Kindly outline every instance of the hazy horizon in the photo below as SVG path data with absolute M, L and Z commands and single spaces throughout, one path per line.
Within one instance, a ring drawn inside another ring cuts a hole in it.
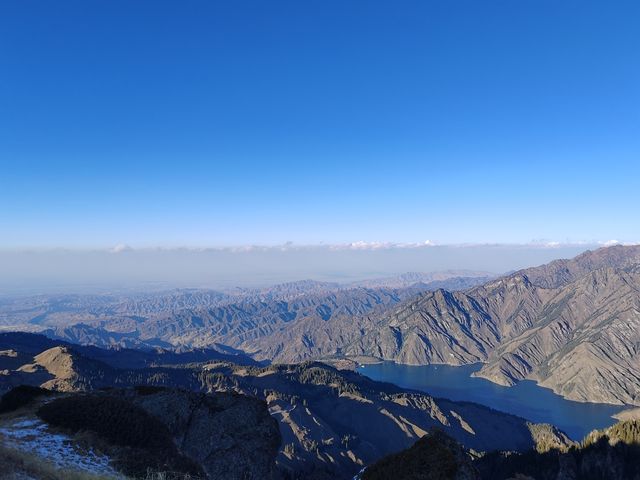
M 10 2 L 0 6 L 0 69 L 0 206 L 0 292 L 98 290 L 121 288 L 258 286 L 303 279 L 348 281 L 418 271 L 466 269 L 499 273 L 574 255 L 590 247 L 640 241 L 640 223 L 634 221 L 640 201 L 640 138 L 638 128 L 640 69 L 632 59 L 640 46 L 636 21 L 637 3 L 624 2 L 613 8 L 595 3 L 521 2 L 408 2 L 403 4 L 326 2 L 219 2 L 185 5 L 168 2 L 36 3 Z
M 453 270 L 479 271 L 497 274 L 541 264 L 560 258 L 570 258 L 588 249 L 601 248 L 604 244 L 541 244 L 450 245 L 375 243 L 356 242 L 352 244 L 328 245 L 302 245 L 258 246 L 198 249 L 188 248 L 146 248 L 138 249 L 122 246 L 106 249 L 32 249 L 14 250 L 0 249 L 0 295 L 51 293 L 94 293 L 125 290 L 144 291 L 177 288 L 200 288 L 227 289 L 237 287 L 256 287 L 309 279 L 344 283 L 414 272 L 426 273 Z

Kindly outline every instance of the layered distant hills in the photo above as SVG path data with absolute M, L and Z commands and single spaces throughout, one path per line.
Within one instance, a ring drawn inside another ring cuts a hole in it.
M 214 348 L 229 352 L 246 351 L 258 360 L 279 361 L 299 361 L 334 353 L 335 344 L 347 342 L 356 331 L 352 327 L 344 339 L 332 332 L 334 325 L 343 325 L 337 319 L 356 325 L 361 317 L 378 315 L 418 293 L 446 286 L 451 289 L 466 288 L 486 282 L 489 277 L 484 272 L 451 271 L 426 274 L 414 273 L 345 285 L 307 280 L 258 289 L 237 289 L 223 293 L 209 290 L 179 290 L 167 292 L 111 295 L 60 295 L 10 298 L 0 299 L 0 325 L 13 329 L 44 331 L 47 335 L 76 343 L 100 345 L 179 347 L 194 348 Z
M 311 281 L 295 282 L 268 288 L 225 292 L 187 290 L 150 294 L 99 296 L 48 296 L 5 299 L 0 304 L 0 322 L 9 328 L 39 329 L 49 336 L 84 344 L 188 349 L 199 348 L 260 362 L 293 362 L 368 357 L 415 365 L 438 363 L 457 365 L 479 362 L 485 363 L 477 375 L 507 386 L 524 379 L 533 379 L 571 400 L 640 405 L 640 246 L 614 246 L 584 253 L 573 259 L 557 261 L 494 278 L 480 272 L 446 272 L 438 274 L 411 274 L 347 285 Z

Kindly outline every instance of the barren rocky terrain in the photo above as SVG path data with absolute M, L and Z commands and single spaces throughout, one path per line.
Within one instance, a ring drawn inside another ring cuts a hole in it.
M 18 384 L 39 385 L 58 392 L 91 392 L 109 387 L 130 388 L 138 386 L 178 388 L 188 391 L 219 395 L 212 400 L 192 394 L 151 390 L 152 396 L 137 395 L 132 401 L 154 415 L 161 416 L 185 453 L 209 469 L 207 460 L 212 454 L 202 451 L 198 444 L 208 445 L 204 438 L 218 438 L 208 449 L 226 440 L 217 436 L 220 429 L 214 425 L 225 416 L 215 416 L 188 435 L 173 430 L 212 402 L 234 405 L 241 403 L 253 404 L 247 398 L 257 399 L 277 422 L 282 441 L 278 441 L 276 463 L 280 471 L 298 478 L 348 478 L 367 465 L 387 454 L 407 447 L 434 427 L 441 428 L 468 448 L 479 450 L 509 449 L 524 450 L 535 447 L 540 442 L 539 428 L 523 419 L 474 404 L 433 398 L 428 395 L 373 381 L 350 370 L 338 370 L 324 364 L 309 362 L 293 365 L 256 366 L 234 364 L 214 358 L 192 362 L 188 356 L 183 364 L 176 360 L 181 357 L 167 357 L 172 363 L 162 364 L 163 354 L 146 353 L 156 358 L 152 365 L 138 361 L 138 352 L 124 349 L 111 356 L 94 347 L 76 347 L 38 335 L 18 333 L 0 335 L 1 344 L 14 344 L 15 356 L 0 357 L 0 368 L 4 370 L 0 383 L 4 391 Z M 552 429 L 554 438 L 561 443 L 570 442 L 561 432 Z M 119 368 L 130 354 L 136 368 Z M 242 395 L 235 401 L 229 393 Z M 252 426 L 245 433 L 251 437 Z M 249 418 L 246 412 L 237 415 Z M 243 412 L 239 408 L 228 412 Z M 227 393 L 222 398 L 218 392 Z

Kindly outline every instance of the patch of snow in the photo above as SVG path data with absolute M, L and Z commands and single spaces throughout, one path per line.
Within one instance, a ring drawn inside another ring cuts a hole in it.
M 366 469 L 366 466 L 365 466 L 354 476 L 352 480 L 361 480 L 364 473 Z
M 82 471 L 93 474 L 111 477 L 115 479 L 123 479 L 126 478 L 111 467 L 109 457 L 96 453 L 91 449 L 82 452 L 67 435 L 51 433 L 46 424 L 38 419 L 25 418 L 14 421 L 0 429 L 0 440 L 8 447 L 36 455 L 52 463 L 59 468 Z

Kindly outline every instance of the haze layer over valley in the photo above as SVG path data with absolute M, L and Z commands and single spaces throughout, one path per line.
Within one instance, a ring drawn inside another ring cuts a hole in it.
M 596 242 L 568 244 L 541 241 L 525 244 L 484 244 L 440 245 L 433 243 L 356 242 L 328 245 L 287 244 L 267 246 L 243 246 L 208 248 L 151 248 L 132 248 L 123 245 L 105 248 L 0 248 L 0 296 L 66 293 L 123 293 L 160 291 L 177 288 L 196 288 L 232 291 L 238 288 L 261 288 L 308 279 L 325 282 L 347 284 L 397 276 L 410 272 L 435 272 L 458 271 L 458 276 L 465 276 L 463 271 L 501 273 L 576 255 L 588 249 L 600 246 Z M 394 286 L 383 281 L 383 286 Z
M 42 296 L 5 299 L 0 307 L 3 328 L 41 331 L 51 337 L 85 344 L 175 348 L 204 348 L 247 357 L 259 362 L 337 361 L 343 359 L 392 361 L 412 365 L 485 363 L 477 375 L 505 386 L 530 378 L 570 400 L 628 405 L 640 405 L 638 343 L 640 246 L 614 246 L 586 252 L 570 260 L 558 260 L 493 279 L 484 272 L 454 271 L 431 274 L 411 274 L 347 284 L 310 281 L 288 283 L 266 288 L 233 290 L 227 293 L 207 290 L 180 290 L 147 294 Z

